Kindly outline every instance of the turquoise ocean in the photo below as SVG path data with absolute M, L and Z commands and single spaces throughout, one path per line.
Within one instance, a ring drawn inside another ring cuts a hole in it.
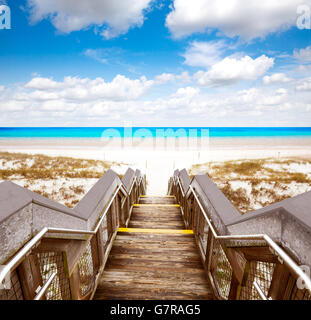
M 100 138 L 104 136 L 133 137 L 157 137 L 162 134 L 166 137 L 199 137 L 207 135 L 212 138 L 216 138 L 253 137 L 311 137 L 311 127 L 135 127 L 131 128 L 115 127 L 29 127 L 0 127 L 0 139 L 11 138 Z

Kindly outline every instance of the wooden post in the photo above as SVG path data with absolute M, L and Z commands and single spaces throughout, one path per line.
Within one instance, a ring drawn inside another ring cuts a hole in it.
M 238 300 L 238 296 L 240 285 L 241 285 L 239 281 L 233 272 L 232 277 L 232 278 L 230 286 L 230 290 L 228 298 L 228 300 Z
M 283 300 L 285 295 L 286 289 L 291 275 L 287 267 L 283 264 L 278 263 L 275 267 L 273 274 L 272 280 L 268 294 L 268 297 L 270 297 L 274 300 Z
M 102 235 L 103 231 L 103 227 L 102 224 L 101 224 L 96 234 L 96 238 L 98 251 L 98 257 L 99 265 L 102 265 L 103 263 L 105 251 L 105 246 L 103 244 L 104 240 Z
M 129 195 L 126 200 L 125 205 L 125 224 L 127 220 L 128 220 L 130 207 L 130 195 Z
M 21 284 L 23 292 L 24 298 L 27 300 L 33 300 L 35 297 L 37 293 L 34 291 L 36 291 L 38 287 L 43 285 L 42 279 L 40 271 L 39 262 L 37 256 L 32 254 L 25 258 L 25 259 L 19 266 L 17 270 L 20 277 Z
M 98 246 L 97 240 L 96 236 L 93 236 L 90 241 L 91 251 L 92 256 L 93 272 L 96 275 L 98 271 L 100 266 L 100 262 Z
M 112 231 L 113 232 L 114 232 L 118 224 L 117 219 L 117 210 L 116 206 L 115 197 L 111 204 L 110 210 L 109 210 L 111 215 Z
M 126 219 L 126 199 L 125 202 L 123 204 L 123 205 L 121 208 L 122 199 L 120 196 L 120 225 L 121 227 L 125 227 Z
M 118 225 L 119 227 L 122 223 L 122 218 L 121 203 L 121 198 L 118 194 L 116 197 L 116 203 L 117 217 Z
M 108 238 L 107 242 L 109 242 L 112 236 L 113 230 L 113 223 L 112 214 L 112 210 L 111 210 L 112 208 L 110 207 L 107 212 L 106 216 L 107 226 Z
M 205 264 L 206 270 L 211 271 L 209 270 L 212 256 L 213 244 L 213 235 L 210 229 L 208 230 L 207 243 L 207 244 L 205 260 Z
M 74 269 L 70 278 L 70 285 L 72 300 L 81 300 L 80 295 L 80 278 L 78 265 L 76 265 L 76 266 Z
M 228 253 L 226 255 L 229 261 L 232 268 L 233 273 L 234 273 L 236 278 L 241 285 L 245 276 L 246 265 L 247 261 L 244 256 L 243 254 L 232 248 L 228 248 L 226 253 Z

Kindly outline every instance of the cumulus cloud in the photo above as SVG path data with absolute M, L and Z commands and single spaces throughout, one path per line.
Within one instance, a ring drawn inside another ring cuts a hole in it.
M 170 126 L 174 125 L 201 126 L 223 126 L 232 125 L 232 120 L 236 126 L 266 125 L 275 125 L 275 121 L 283 125 L 308 125 L 311 120 L 310 106 L 311 96 L 311 91 L 302 92 L 280 87 L 250 88 L 242 90 L 216 90 L 212 91 L 203 87 L 193 85 L 178 87 L 169 94 L 158 98 L 147 94 L 148 90 L 156 84 L 156 80 L 148 80 L 144 77 L 132 80 L 122 76 L 118 76 L 110 81 L 105 81 L 101 78 L 93 79 L 73 77 L 66 77 L 61 81 L 45 78 L 34 78 L 23 85 L 17 84 L 13 87 L 5 87 L 0 93 L 1 125 L 34 125 L 46 126 L 57 125 L 120 126 L 127 120 L 138 126 Z
M 292 79 L 286 76 L 286 74 L 282 73 L 276 73 L 269 76 L 264 76 L 262 80 L 263 84 L 266 85 L 281 83 L 286 83 L 291 81 Z
M 296 86 L 296 90 L 299 91 L 311 91 L 311 78 L 308 78 L 304 79 L 298 82 Z
M 52 90 L 60 88 L 63 85 L 59 82 L 57 82 L 52 79 L 49 78 L 35 77 L 25 85 L 26 88 L 44 90 Z
M 192 81 L 192 78 L 187 71 L 183 71 L 185 72 L 180 73 L 182 74 L 176 75 L 176 79 L 179 80 L 184 83 L 188 83 Z
M 274 59 L 263 55 L 255 59 L 248 56 L 238 59 L 230 57 L 226 58 L 212 66 L 209 71 L 200 71 L 195 74 L 195 78 L 197 79 L 199 85 L 203 86 L 214 85 L 221 85 L 232 84 L 238 82 L 242 80 L 255 80 L 269 70 L 274 64 Z
M 178 38 L 189 35 L 196 32 L 203 32 L 209 29 L 217 29 L 224 33 L 227 37 L 233 37 L 238 36 L 248 40 L 258 37 L 263 37 L 270 33 L 290 28 L 296 24 L 297 16 L 297 7 L 301 4 L 301 0 L 284 0 L 280 1 L 262 0 L 261 1 L 255 0 L 240 1 L 230 0 L 198 0 L 194 1 L 184 0 L 174 0 L 172 9 L 166 19 L 166 25 L 170 30 L 174 37 Z M 311 4 L 310 0 L 306 0 L 305 4 Z
M 191 42 L 185 53 L 183 55 L 185 59 L 184 63 L 190 66 L 199 67 L 205 67 L 207 68 L 221 60 L 221 57 L 224 52 L 226 48 L 226 43 L 222 40 L 218 41 L 203 42 L 195 41 Z
M 135 100 L 142 96 L 153 84 L 153 80 L 148 80 L 143 75 L 141 78 L 132 80 L 121 75 L 117 75 L 111 82 L 107 82 L 102 78 L 97 78 L 93 80 L 87 78 L 69 77 L 65 77 L 63 81 L 58 82 L 52 79 L 35 77 L 25 85 L 25 88 L 37 90 L 37 95 L 46 95 L 46 91 L 54 93 L 53 99 L 82 100 L 109 99 L 107 100 Z
M 142 25 L 144 20 L 144 10 L 148 8 L 152 0 L 124 0 L 120 1 L 100 0 L 84 1 L 86 0 L 28 0 L 28 4 L 31 14 L 31 21 L 34 23 L 46 18 L 50 19 L 53 25 L 60 31 L 66 33 L 83 29 L 96 25 L 101 29 L 101 34 L 106 38 L 110 38 L 127 32 L 129 28 Z
M 289 96 L 287 90 L 281 88 L 276 90 L 268 91 L 256 88 L 251 88 L 249 89 L 241 90 L 236 92 L 235 94 L 231 96 L 224 102 L 226 105 L 230 105 L 234 106 L 241 111 L 247 111 L 248 113 L 266 110 L 274 110 L 272 111 L 281 110 L 285 110 L 285 106 L 289 107 L 292 97 Z
M 302 62 L 311 62 L 311 46 L 309 46 L 303 49 L 298 50 L 294 50 L 294 57 L 298 60 Z
M 183 97 L 192 98 L 200 93 L 200 89 L 199 88 L 191 87 L 187 87 L 185 88 L 179 88 L 175 94 L 172 96 L 177 97 Z
M 170 81 L 174 81 L 176 78 L 177 77 L 173 74 L 169 73 L 163 73 L 155 77 L 155 83 L 159 84 L 163 84 L 168 82 Z
M 180 87 L 168 96 L 152 99 L 146 95 L 135 100 L 127 99 L 123 95 L 111 98 L 112 94 L 103 93 L 99 94 L 91 90 L 91 86 L 95 86 L 102 81 L 68 77 L 60 82 L 55 81 L 61 87 L 52 90 L 46 87 L 39 88 L 36 81 L 30 81 L 25 85 L 10 89 L 6 88 L 0 93 L 0 105 L 1 115 L 0 124 L 5 125 L 48 125 L 93 125 L 122 126 L 125 120 L 144 126 L 166 126 L 179 125 L 195 126 L 232 125 L 232 118 L 236 119 L 235 125 L 275 125 L 275 121 L 287 125 L 297 125 L 302 124 L 307 125 L 311 120 L 311 114 L 308 110 L 311 93 L 307 92 L 302 93 L 293 91 L 289 91 L 283 88 L 273 89 L 269 87 L 265 88 L 251 88 L 233 92 L 229 91 L 219 93 L 192 86 Z M 82 82 L 89 92 L 87 96 L 85 92 L 78 93 Z M 30 89 L 35 84 L 36 89 Z M 303 112 L 303 117 L 298 116 Z M 140 78 L 137 82 L 143 82 Z M 74 87 L 77 91 L 73 92 Z
M 192 81 L 192 78 L 187 71 L 185 71 L 180 74 L 164 73 L 161 74 L 155 77 L 154 82 L 156 84 L 165 84 L 165 83 L 178 80 L 184 83 L 187 83 Z

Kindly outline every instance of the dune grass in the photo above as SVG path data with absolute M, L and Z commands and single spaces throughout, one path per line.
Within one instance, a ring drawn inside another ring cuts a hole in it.
M 54 157 L 38 154 L 33 155 L 18 153 L 0 152 L 0 164 L 2 167 L 0 170 L 0 179 L 7 180 L 13 176 L 28 179 L 56 179 L 60 177 L 67 178 L 100 178 L 107 169 L 116 163 L 106 161 L 94 160 L 78 159 L 67 157 Z
M 46 197 L 64 204 L 69 207 L 74 207 L 94 183 L 112 166 L 118 164 L 114 162 L 86 159 L 79 159 L 59 156 L 53 157 L 41 154 L 30 154 L 20 153 L 0 152 L 0 180 L 10 180 L 20 185 Z
M 189 171 L 190 176 L 192 177 L 199 172 L 205 171 L 209 176 L 232 203 L 241 213 L 245 213 L 254 210 L 299 194 L 299 193 L 311 190 L 311 170 L 306 173 L 306 168 L 311 168 L 311 161 L 298 159 L 276 159 L 271 158 L 267 159 L 242 160 L 200 164 L 194 165 Z M 246 184 L 249 188 L 242 187 Z M 301 172 L 298 171 L 301 167 Z

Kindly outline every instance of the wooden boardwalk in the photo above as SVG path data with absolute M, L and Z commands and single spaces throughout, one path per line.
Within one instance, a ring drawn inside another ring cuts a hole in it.
M 107 299 L 181 299 L 214 299 L 211 287 L 209 287 L 193 234 L 186 231 L 179 206 L 175 204 L 175 197 L 141 197 L 138 204 L 134 206 L 128 229 L 120 229 L 115 240 L 104 271 L 101 277 L 94 299 L 100 300 Z

